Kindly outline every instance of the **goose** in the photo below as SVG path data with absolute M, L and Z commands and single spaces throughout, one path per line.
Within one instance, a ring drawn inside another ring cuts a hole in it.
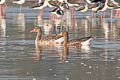
M 69 32 L 66 31 L 62 32 L 57 35 L 65 37 L 64 38 L 64 40 L 63 45 L 69 47 L 74 47 L 78 48 L 76 47 L 86 46 L 90 45 L 90 41 L 93 39 L 92 36 L 82 38 L 69 40 L 68 42 L 68 40 L 69 36 L 68 38 L 68 33 Z
M 37 45 L 43 45 L 52 46 L 60 44 L 62 44 L 63 40 L 64 42 L 64 37 L 56 34 L 46 36 L 42 37 L 42 32 L 40 27 L 36 27 L 32 30 L 30 31 L 33 32 L 37 32 L 37 34 L 35 42 Z

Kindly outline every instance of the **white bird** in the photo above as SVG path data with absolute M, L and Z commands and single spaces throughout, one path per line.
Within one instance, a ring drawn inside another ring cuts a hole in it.
M 89 4 L 95 4 L 91 1 L 93 0 L 87 0 L 85 1 Z
M 108 8 L 108 0 L 106 0 L 105 3 L 100 3 L 100 6 L 96 12 L 102 12 L 101 18 L 105 17 L 105 12 Z
M 120 6 L 118 2 L 115 2 L 115 0 L 109 0 L 111 1 L 118 6 Z
M 51 8 L 56 7 L 50 4 L 49 3 L 50 0 L 45 0 L 44 2 L 40 1 L 39 2 L 38 4 L 30 8 L 35 9 L 42 9 L 46 7 L 50 7 Z
M 89 8 L 93 13 L 92 15 L 95 19 L 96 17 L 96 13 L 99 7 L 100 7 L 100 3 L 93 3 L 95 4 L 91 4 L 90 3 Z
M 39 9 L 40 11 L 39 15 L 42 19 L 43 8 L 47 7 L 52 8 L 57 7 L 55 5 L 51 5 L 54 3 L 51 4 L 50 0 L 46 0 L 43 2 L 39 0 L 39 3 L 36 5 L 30 8 L 35 9 Z
M 17 0 L 19 1 L 14 1 L 12 2 L 20 5 L 20 13 L 22 13 L 22 6 L 25 2 L 25 0 Z
M 62 3 L 63 3 L 64 0 L 57 0 Z
M 106 4 L 108 4 L 108 0 L 106 0 L 105 3 L 101 3 L 101 7 L 98 8 L 97 12 L 103 12 L 107 10 L 108 9 L 108 5 Z
M 74 10 L 79 11 L 83 13 L 88 11 L 88 4 L 84 4 L 82 5 L 81 5 L 77 8 Z
M 43 0 L 39 0 L 38 4 L 39 3 L 43 2 L 41 1 Z
M 0 0 L 0 5 L 5 3 L 7 1 L 5 0 Z
M 75 4 L 70 3 L 66 0 L 63 1 L 68 4 L 69 7 L 78 7 L 80 5 L 75 3 Z

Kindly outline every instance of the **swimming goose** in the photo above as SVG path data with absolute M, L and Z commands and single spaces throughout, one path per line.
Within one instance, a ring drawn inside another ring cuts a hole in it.
M 68 40 L 69 36 L 68 38 L 68 32 L 65 31 L 60 33 L 57 35 L 64 36 L 64 40 L 63 45 L 69 47 L 77 47 L 86 46 L 90 45 L 90 40 L 91 42 L 92 38 L 91 36 L 78 39 L 73 39 L 69 41 Z
M 36 27 L 30 32 L 37 32 L 37 34 L 36 38 L 35 43 L 41 45 L 48 45 L 52 46 L 57 44 L 61 44 L 64 40 L 64 37 L 56 34 L 52 35 L 47 35 L 49 36 L 40 37 L 42 36 L 42 32 L 40 27 Z

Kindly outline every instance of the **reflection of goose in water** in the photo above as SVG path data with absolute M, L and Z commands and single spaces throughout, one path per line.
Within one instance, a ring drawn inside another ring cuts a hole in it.
M 40 61 L 40 55 L 41 47 L 39 45 L 35 45 L 36 51 L 37 52 L 33 55 L 35 56 L 34 59 L 36 61 Z
M 33 56 L 35 56 L 34 59 L 35 60 L 40 61 L 41 57 L 42 57 L 40 53 L 42 53 L 42 51 L 46 51 L 47 49 L 48 53 L 45 55 L 48 56 L 47 54 L 50 53 L 52 53 L 51 55 L 53 55 L 54 52 L 55 54 L 56 52 L 59 56 L 59 58 L 58 58 L 60 62 L 64 62 L 66 59 L 68 55 L 68 48 L 66 47 L 60 46 L 62 45 L 55 47 L 49 47 L 49 50 L 47 46 L 45 46 L 35 45 L 36 51 L 35 55 Z M 57 58 L 57 55 L 56 56 Z

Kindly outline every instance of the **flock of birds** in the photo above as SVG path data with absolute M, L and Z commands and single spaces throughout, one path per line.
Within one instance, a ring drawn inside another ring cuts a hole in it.
M 81 3 L 77 3 L 73 4 L 68 2 L 68 0 L 51 0 L 53 1 L 49 0 L 39 0 L 37 5 L 36 5 L 30 8 L 34 9 L 38 9 L 40 10 L 40 14 L 39 14 L 42 18 L 43 10 L 43 9 L 47 7 L 52 8 L 52 10 L 50 12 L 58 16 L 59 17 L 63 16 L 64 15 L 64 11 L 67 10 L 71 9 L 72 13 L 73 8 L 77 11 L 79 11 L 83 13 L 84 13 L 90 10 L 93 12 L 93 16 L 95 17 L 97 12 L 103 12 L 102 15 L 104 18 L 105 16 L 105 11 L 108 9 L 112 10 L 111 11 L 111 17 L 113 14 L 113 10 L 116 10 L 116 16 L 119 17 L 120 17 L 120 7 L 119 3 L 118 3 L 113 0 L 85 0 L 85 1 Z M 6 0 L 0 0 L 0 15 L 2 15 L 2 11 L 1 8 L 2 10 L 2 5 L 4 5 L 3 8 L 4 6 L 3 10 L 3 14 L 5 15 L 7 4 L 6 5 Z M 25 0 L 13 0 L 13 3 L 19 4 L 20 6 L 20 12 L 22 12 L 22 6 L 25 2 Z

